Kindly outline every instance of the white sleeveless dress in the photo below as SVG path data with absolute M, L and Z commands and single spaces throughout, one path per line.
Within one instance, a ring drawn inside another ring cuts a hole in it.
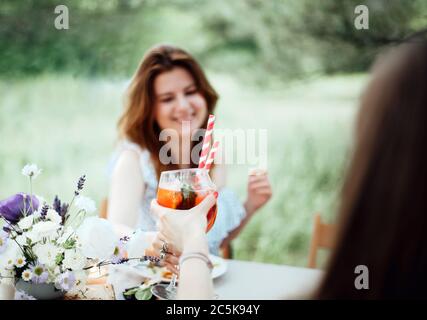
M 155 170 L 148 151 L 143 149 L 138 145 L 129 141 L 122 141 L 116 150 L 109 164 L 108 173 L 110 176 L 121 153 L 125 150 L 134 150 L 139 156 L 141 172 L 145 183 L 145 192 L 139 210 L 139 218 L 137 227 L 143 231 L 156 231 L 157 218 L 150 213 L 150 204 L 152 200 L 156 198 L 158 182 Z M 214 225 L 207 235 L 208 239 L 210 252 L 218 256 L 221 242 L 226 238 L 231 231 L 238 227 L 246 215 L 245 209 L 234 192 L 227 188 L 219 189 L 217 203 L 218 211 L 216 220 Z

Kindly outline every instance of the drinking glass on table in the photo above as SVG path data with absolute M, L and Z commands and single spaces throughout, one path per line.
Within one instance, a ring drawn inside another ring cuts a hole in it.
M 207 170 L 205 169 L 193 168 L 195 169 L 186 169 L 167 171 L 163 171 L 161 174 L 157 194 L 157 202 L 162 206 L 173 209 L 182 210 L 187 210 L 192 208 L 202 202 L 205 197 L 216 191 L 216 186 L 211 180 Z M 169 285 L 163 284 L 158 284 L 152 288 L 152 292 L 157 298 L 171 300 L 176 298 L 177 289 L 176 286 L 176 275 L 174 274 Z M 207 226 L 206 233 L 210 230 L 214 224 L 217 213 L 217 205 L 214 205 L 207 214 Z

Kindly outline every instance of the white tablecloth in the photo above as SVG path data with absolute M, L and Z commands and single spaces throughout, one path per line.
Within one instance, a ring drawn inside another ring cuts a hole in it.
M 227 260 L 228 270 L 223 276 L 214 280 L 215 293 L 219 295 L 219 299 L 224 299 L 229 300 L 236 299 L 240 300 L 263 299 L 269 300 L 282 299 L 292 299 L 309 298 L 311 293 L 317 286 L 321 279 L 323 272 L 319 270 L 297 267 L 250 262 L 235 260 Z

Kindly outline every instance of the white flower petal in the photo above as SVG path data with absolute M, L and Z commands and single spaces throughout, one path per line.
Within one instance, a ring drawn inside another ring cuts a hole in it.
M 33 215 L 29 215 L 21 219 L 18 223 L 19 228 L 23 230 L 27 230 L 28 229 L 32 226 L 34 219 Z
M 129 258 L 136 258 L 141 257 L 145 255 L 145 250 L 149 248 L 151 244 L 149 240 L 150 236 L 149 232 L 144 232 L 140 230 L 138 230 L 131 236 L 129 241 L 127 242 L 126 246 Z
M 64 251 L 64 259 L 62 262 L 64 267 L 68 269 L 77 270 L 81 270 L 85 267 L 86 263 L 86 258 L 81 251 L 82 250 L 76 249 L 78 250 L 71 249 L 69 249 Z
M 0 262 L 0 269 L 8 269 L 12 268 L 17 258 L 22 255 L 21 251 L 18 245 L 15 241 L 8 241 L 6 249 L 1 255 Z
M 78 196 L 75 200 L 75 204 L 78 209 L 86 211 L 87 213 L 91 213 L 96 211 L 96 207 L 95 202 L 91 199 L 87 197 L 82 196 Z
M 44 244 L 39 243 L 37 244 L 33 247 L 33 251 L 37 257 L 39 262 L 40 263 L 50 267 L 55 266 L 56 262 L 55 263 L 57 255 L 60 253 L 60 248 L 54 245 L 53 243 L 48 242 Z
M 52 209 L 48 209 L 47 213 L 46 214 L 46 219 L 47 219 L 57 224 L 60 224 L 62 221 L 62 219 L 60 215 L 56 211 Z
M 54 237 L 57 233 L 57 232 L 61 227 L 59 224 L 52 221 L 41 221 L 35 224 L 34 224 L 32 229 L 29 233 L 33 235 L 34 238 L 38 238 L 39 239 L 43 238 Z
M 17 236 L 16 235 L 15 241 L 19 243 L 18 244 L 22 246 L 26 244 L 26 239 L 28 238 L 24 235 L 27 233 L 22 234 Z
M 32 274 L 31 270 L 28 269 L 22 272 L 22 279 L 25 281 L 29 281 L 31 280 Z
M 109 259 L 113 253 L 116 244 L 118 240 L 118 238 L 115 233 L 112 225 L 109 221 L 96 217 L 90 217 L 85 219 L 80 227 L 76 231 L 79 241 L 81 244 L 81 248 L 84 255 L 89 258 L 93 258 L 103 260 Z
M 57 243 L 62 245 L 63 244 L 69 239 L 74 238 L 73 234 L 74 234 L 75 231 L 70 227 L 66 227 L 62 234 L 56 241 Z
M 26 164 L 22 170 L 22 174 L 28 177 L 32 177 L 34 179 L 41 173 L 41 169 L 38 168 L 36 164 Z

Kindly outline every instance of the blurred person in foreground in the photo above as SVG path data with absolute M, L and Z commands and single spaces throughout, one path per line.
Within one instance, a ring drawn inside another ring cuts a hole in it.
M 427 298 L 427 242 L 424 237 L 427 226 L 427 159 L 425 150 L 426 142 L 427 97 L 427 40 L 417 35 L 379 58 L 373 69 L 373 76 L 362 98 L 356 126 L 355 146 L 342 190 L 335 247 L 330 258 L 322 283 L 309 297 L 316 299 L 371 299 L 404 298 Z M 161 207 L 153 200 L 152 209 L 160 218 L 160 234 L 173 250 L 181 253 L 179 299 L 209 299 L 213 297 L 213 285 L 209 273 L 209 263 L 203 256 L 207 254 L 207 244 L 204 232 L 206 225 L 206 212 L 215 202 L 214 197 L 208 197 L 198 206 L 179 216 L 172 210 Z M 355 267 L 363 264 L 369 269 L 369 290 L 359 290 L 355 289 Z

